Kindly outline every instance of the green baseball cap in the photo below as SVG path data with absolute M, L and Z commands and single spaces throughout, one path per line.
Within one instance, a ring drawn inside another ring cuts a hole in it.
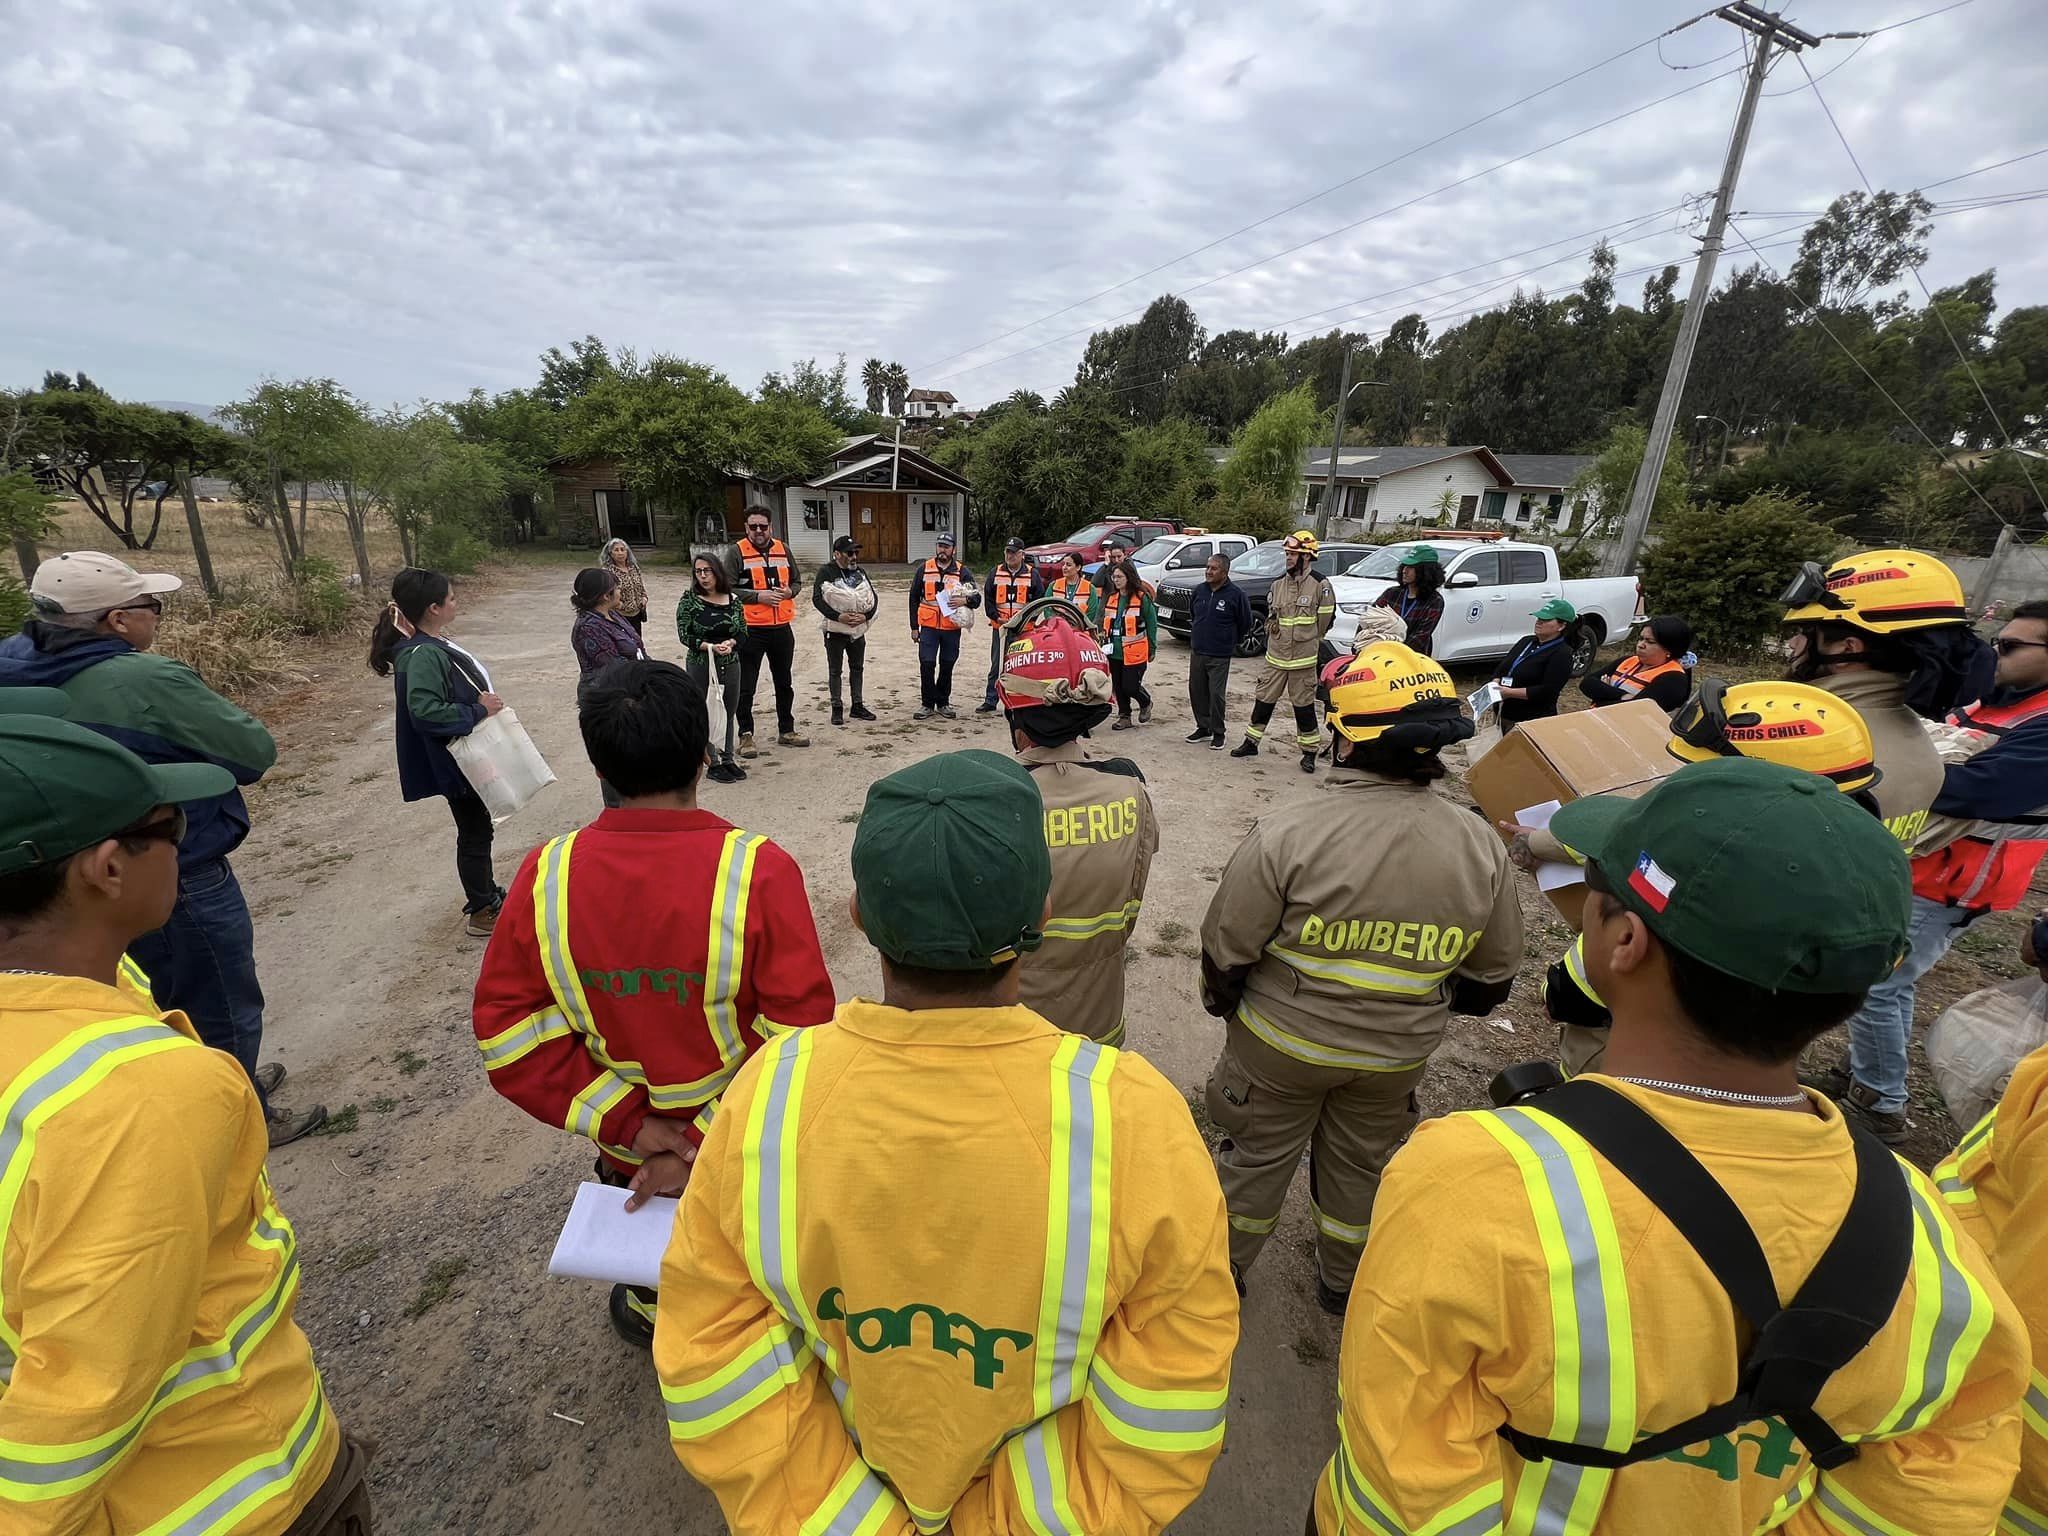
M 852 861 L 861 926 L 876 949 L 894 962 L 939 970 L 986 970 L 1039 946 L 1051 873 L 1042 799 L 1027 769 L 1007 756 L 979 749 L 936 755 L 872 783 L 854 842 Z
M 1439 553 L 1432 547 L 1425 544 L 1415 544 L 1402 555 L 1400 563 L 1404 565 L 1417 565 L 1429 563 L 1441 563 Z
M 1906 949 L 1910 910 L 1910 876 L 1905 853 L 1879 820 L 1817 775 L 1749 758 L 1725 757 L 1685 766 L 1639 799 L 1591 795 L 1557 810 L 1549 830 L 1583 855 L 1602 884 L 1674 951 L 1766 990 L 1805 993 L 1856 993 L 1891 975 Z
M 1540 620 L 1554 620 L 1566 622 L 1574 621 L 1578 616 L 1575 606 L 1569 601 L 1560 597 L 1554 597 L 1545 601 L 1530 617 Z
M 138 823 L 158 806 L 208 799 L 234 789 L 234 779 L 226 769 L 205 763 L 150 765 L 111 739 L 63 720 L 18 713 L 0 720 L 0 876 L 53 864 Z

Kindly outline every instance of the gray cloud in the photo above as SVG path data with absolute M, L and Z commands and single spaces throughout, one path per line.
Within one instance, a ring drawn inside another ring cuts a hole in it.
M 314 9 L 258 0 L 0 0 L 0 248 L 7 250 L 0 383 L 76 366 L 132 396 L 229 400 L 265 375 L 330 374 L 376 402 L 528 382 L 541 349 L 586 333 L 708 360 L 745 385 L 799 354 L 893 357 L 971 401 L 1067 381 L 1087 330 L 1168 291 L 1187 291 L 1210 329 L 1247 324 L 1310 333 L 1341 319 L 1380 330 L 1406 308 L 1453 322 L 1514 286 L 1471 286 L 1569 255 L 1522 280 L 1550 291 L 1576 284 L 1584 263 L 1564 237 L 1651 214 L 1712 187 L 1738 82 L 1719 80 L 1620 124 L 1272 260 L 1250 264 L 1723 70 L 1734 33 L 1708 21 L 1434 149 L 1002 342 L 993 339 L 1459 125 L 1684 17 L 1682 3 L 1333 5 L 1294 0 L 918 8 L 863 0 L 708 9 L 667 0 L 335 1 Z M 1829 43 L 1811 62 L 1851 142 L 1879 186 L 1911 186 L 2048 143 L 2032 0 L 1984 0 L 1867 44 Z M 1763 106 L 1740 199 L 1757 240 L 1857 183 L 1797 65 L 1786 62 Z M 2005 305 L 2048 301 L 2048 203 L 1943 218 L 1928 276 L 1936 285 L 1996 265 Z M 1623 271 L 1685 257 L 1693 242 L 1671 214 L 1616 229 Z M 1797 19 L 1815 31 L 1898 20 L 1916 1 L 1817 0 Z M 1937 191 L 1938 198 L 2042 184 L 2043 160 Z M 1551 241 L 1530 256 L 1370 298 Z

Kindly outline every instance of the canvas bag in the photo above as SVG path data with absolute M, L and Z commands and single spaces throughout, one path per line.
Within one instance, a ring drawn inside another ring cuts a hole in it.
M 1964 997 L 1944 1011 L 1929 1030 L 1925 1050 L 1938 1087 L 1956 1124 L 1967 1129 L 1998 1104 L 2019 1060 L 2048 1042 L 2048 985 L 2030 975 L 1983 989 Z
M 509 706 L 479 723 L 470 733 L 449 743 L 450 754 L 491 815 L 494 825 L 505 821 L 557 778 Z

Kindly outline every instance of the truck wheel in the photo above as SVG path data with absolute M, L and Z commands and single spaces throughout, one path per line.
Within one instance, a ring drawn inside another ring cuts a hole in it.
M 1246 634 L 1239 642 L 1236 649 L 1236 655 L 1244 659 L 1263 655 L 1265 648 L 1265 619 L 1257 618 L 1253 629 Z
M 1578 632 L 1573 644 L 1573 676 L 1580 677 L 1588 675 L 1596 664 L 1599 651 L 1605 639 L 1604 628 L 1596 621 L 1588 621 Z

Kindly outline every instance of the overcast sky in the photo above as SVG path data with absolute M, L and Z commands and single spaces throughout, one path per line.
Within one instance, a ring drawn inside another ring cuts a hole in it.
M 1240 324 L 1310 334 L 1342 318 L 1377 333 L 1407 308 L 1450 322 L 1512 289 L 1468 286 L 1569 256 L 1522 280 L 1554 291 L 1577 283 L 1592 231 L 1613 225 L 1623 273 L 1693 250 L 1671 205 L 1712 190 L 1739 88 L 1735 29 L 1714 18 L 1626 58 L 1209 250 L 1172 260 L 1636 43 L 1693 13 L 1685 0 L 1184 1 L 1167 4 L 913 0 L 705 5 L 663 0 L 321 0 L 0 0 L 0 386 L 37 383 L 44 368 L 83 369 L 123 397 L 225 403 L 267 376 L 329 375 L 376 404 L 531 383 L 540 351 L 584 334 L 709 361 L 744 387 L 797 356 L 894 359 L 968 403 L 1068 383 L 1087 332 L 1165 291 L 1186 292 L 1211 332 Z M 2044 0 L 1980 0 L 1866 43 L 1828 42 L 1809 61 L 1873 182 L 1903 189 L 2048 145 L 2048 92 L 2041 89 Z M 1795 61 L 1782 60 L 1763 103 L 1737 205 L 1758 243 L 1858 182 Z M 2048 302 L 2048 201 L 1940 218 L 1927 275 L 1935 285 L 1996 265 L 2002 305 Z M 1788 12 L 1810 31 L 1879 26 L 1944 0 L 1804 0 Z M 1382 211 L 1691 84 L 1691 93 L 1380 218 Z M 2048 185 L 2047 157 L 1929 192 L 1936 200 Z M 1029 323 L 1170 260 L 1172 265 L 1053 318 Z M 1371 221 L 1272 260 L 1276 253 L 1363 218 Z

